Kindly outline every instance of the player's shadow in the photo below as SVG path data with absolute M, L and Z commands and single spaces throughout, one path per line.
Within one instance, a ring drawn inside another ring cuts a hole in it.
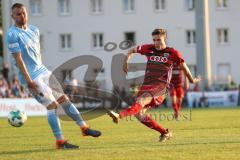
M 29 154 L 43 152 L 49 152 L 56 151 L 56 149 L 34 149 L 30 150 L 25 150 L 11 151 L 2 151 L 0 152 L 0 156 L 3 155 L 1 156 L 6 155 L 12 155 L 25 154 Z

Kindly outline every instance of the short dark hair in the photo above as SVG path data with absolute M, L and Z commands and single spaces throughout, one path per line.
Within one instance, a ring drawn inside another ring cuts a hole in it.
M 167 31 L 165 29 L 161 28 L 157 28 L 153 30 L 152 35 L 152 36 L 155 35 L 162 35 L 166 37 L 167 37 Z
M 20 8 L 25 7 L 24 4 L 18 3 L 16 3 L 12 5 L 11 10 L 14 10 L 16 8 Z

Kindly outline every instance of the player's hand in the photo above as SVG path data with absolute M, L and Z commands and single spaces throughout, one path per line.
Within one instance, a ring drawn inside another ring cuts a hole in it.
M 201 81 L 201 76 L 197 76 L 197 77 L 193 79 L 193 83 L 195 84 Z
M 123 66 L 123 70 L 127 75 L 128 69 L 128 63 L 126 62 L 124 62 Z
M 37 84 L 33 81 L 28 81 L 30 82 L 27 82 L 28 87 L 30 91 L 37 95 L 40 95 L 40 92 L 39 92 Z

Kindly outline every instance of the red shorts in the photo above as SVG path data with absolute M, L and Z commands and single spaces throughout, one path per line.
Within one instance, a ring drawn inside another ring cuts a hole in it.
M 137 98 L 143 94 L 143 93 L 147 93 L 151 94 L 152 98 L 152 100 L 149 104 L 144 107 L 145 108 L 155 107 L 157 105 L 163 104 L 162 103 L 165 98 L 166 90 L 166 86 L 165 84 L 163 85 L 145 85 L 141 86 L 138 92 L 137 97 Z
M 177 86 L 179 87 L 172 87 L 170 93 L 170 94 L 172 97 L 175 96 L 180 98 L 184 97 L 184 91 L 182 86 Z

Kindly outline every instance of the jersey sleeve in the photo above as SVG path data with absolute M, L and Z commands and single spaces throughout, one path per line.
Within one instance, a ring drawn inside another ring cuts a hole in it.
M 7 45 L 10 52 L 10 53 L 14 54 L 12 53 L 16 53 L 21 52 L 20 46 L 18 40 L 18 38 L 14 33 L 10 32 L 7 34 Z
M 173 48 L 175 62 L 178 64 L 185 62 L 185 61 L 181 53 L 178 51 L 174 49 Z
M 150 49 L 150 47 L 151 47 L 153 46 L 149 44 L 146 44 L 142 45 L 137 46 L 136 50 L 137 48 L 137 53 L 140 53 L 142 55 L 146 55 L 144 54 L 149 53 Z
M 31 31 L 33 31 L 36 36 L 39 37 L 40 37 L 40 32 L 39 28 L 33 25 L 29 25 L 28 27 L 29 27 Z
M 35 26 L 31 26 L 32 29 L 38 37 L 40 37 L 40 33 L 39 29 Z

